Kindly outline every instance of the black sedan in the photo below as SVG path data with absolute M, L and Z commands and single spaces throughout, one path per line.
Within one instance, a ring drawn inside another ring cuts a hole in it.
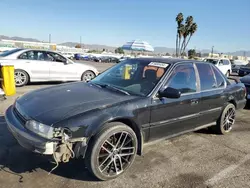
M 250 74 L 248 75 L 247 75 L 243 77 L 240 79 L 243 84 L 245 85 L 247 92 L 247 98 L 250 103 Z
M 246 64 L 248 65 L 242 66 L 240 67 L 239 72 L 238 71 L 239 76 L 244 76 L 248 74 L 250 74 L 250 64 Z
M 144 143 L 163 138 L 168 138 L 192 131 L 212 126 L 219 134 L 227 134 L 232 130 L 235 120 L 236 109 L 242 109 L 246 103 L 246 93 L 245 86 L 241 83 L 231 84 L 223 74 L 213 65 L 209 63 L 178 59 L 136 58 L 122 61 L 98 76 L 88 83 L 78 82 L 60 85 L 37 90 L 26 94 L 16 100 L 14 104 L 7 109 L 5 117 L 10 131 L 22 146 L 32 151 L 53 156 L 56 163 L 67 162 L 72 158 L 84 158 L 87 167 L 91 173 L 101 180 L 116 178 L 128 169 L 134 161 L 136 154 L 142 155 Z

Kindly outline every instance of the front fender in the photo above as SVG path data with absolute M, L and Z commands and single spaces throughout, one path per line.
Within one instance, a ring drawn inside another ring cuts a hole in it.
M 122 118 L 123 119 L 129 119 L 134 122 L 138 125 L 141 123 L 136 121 L 138 120 L 134 117 L 136 117 L 137 111 L 132 109 L 136 109 L 134 105 L 131 103 L 128 104 L 110 107 L 105 109 L 97 109 L 81 114 L 79 114 L 68 119 L 64 120 L 61 122 L 57 123 L 61 126 L 69 128 L 72 132 L 72 137 L 90 137 L 96 133 L 102 126 L 108 122 L 114 121 L 114 120 Z M 58 127 L 58 125 L 54 126 Z

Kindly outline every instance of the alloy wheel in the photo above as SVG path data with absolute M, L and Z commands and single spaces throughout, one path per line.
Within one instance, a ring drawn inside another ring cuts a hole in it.
M 16 85 L 17 86 L 21 86 L 25 84 L 27 80 L 27 75 L 26 77 L 25 73 L 17 71 L 16 73 L 15 71 L 14 77 Z
M 136 153 L 136 149 L 135 142 L 132 137 L 128 132 L 122 131 L 123 132 L 118 132 L 112 135 L 107 139 L 105 140 L 100 149 L 98 157 L 98 166 L 99 170 L 103 175 L 111 177 L 116 176 L 122 173 L 130 165 L 133 160 L 133 158 Z
M 233 108 L 229 108 L 225 115 L 223 122 L 223 128 L 225 132 L 230 132 L 235 121 L 235 109 Z
M 84 73 L 82 77 L 82 81 L 87 82 L 91 80 L 95 77 L 95 74 L 93 72 L 89 71 L 88 71 Z

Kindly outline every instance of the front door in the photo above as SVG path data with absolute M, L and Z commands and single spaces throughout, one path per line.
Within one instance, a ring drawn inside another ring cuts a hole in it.
M 77 73 L 78 70 L 76 69 L 79 68 L 72 63 L 67 62 L 67 59 L 59 54 L 52 52 L 47 52 L 48 60 L 49 62 L 50 60 L 50 80 L 53 81 L 73 81 L 80 80 L 80 76 Z
M 154 97 L 152 99 L 150 127 L 150 139 L 152 140 L 157 139 L 163 137 L 171 136 L 194 128 L 198 126 L 200 106 L 200 95 L 199 88 L 197 84 L 197 73 L 194 68 L 193 63 L 187 63 L 183 64 L 180 64 L 175 67 L 171 75 L 163 85 L 162 89 L 169 87 L 181 90 L 181 97 L 177 99 L 162 98 Z

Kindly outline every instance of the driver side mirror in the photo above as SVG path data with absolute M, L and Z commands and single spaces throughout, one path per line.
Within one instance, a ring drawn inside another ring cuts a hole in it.
M 174 99 L 175 97 L 175 99 L 180 98 L 181 94 L 181 92 L 177 89 L 169 87 L 167 88 L 165 90 L 161 91 L 158 92 L 159 99 L 160 98 L 166 97 L 164 98 L 170 98 Z
M 69 60 L 67 60 L 63 62 L 65 65 L 71 64 L 73 63 Z

